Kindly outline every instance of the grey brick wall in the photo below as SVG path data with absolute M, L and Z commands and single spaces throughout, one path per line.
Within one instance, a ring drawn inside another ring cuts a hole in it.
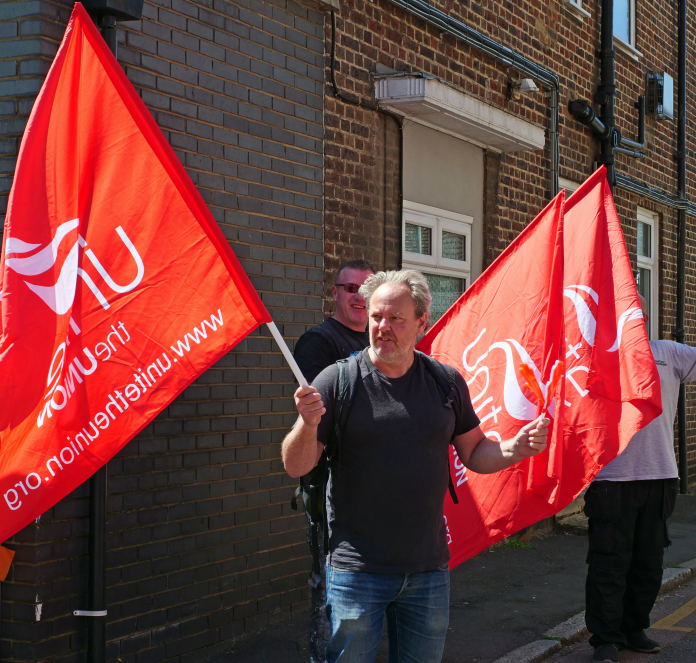
M 20 142 L 30 111 L 54 56 L 69 16 L 70 8 L 65 3 L 36 0 L 0 1 L 0 220 L 4 220 L 10 188 Z
M 108 574 L 108 658 L 123 661 L 201 661 L 228 646 L 232 638 L 267 625 L 306 607 L 308 558 L 303 516 L 288 509 L 292 486 L 279 460 L 279 443 L 292 420 L 292 377 L 265 328 L 250 336 L 205 374 L 109 463 Z M 289 343 L 322 319 L 323 243 L 323 92 L 324 16 L 291 1 L 249 2 L 165 0 L 145 3 L 142 20 L 119 27 L 119 60 L 198 188 Z M 87 582 L 88 488 L 83 486 L 6 544 L 16 551 L 16 561 L 2 589 L 2 660 L 68 662 L 85 660 L 85 621 L 72 616 L 72 610 L 85 607 Z M 63 32 L 73 3 L 0 2 L 0 144 L 3 148 L 0 193 L 8 193 L 19 141 L 31 106 Z

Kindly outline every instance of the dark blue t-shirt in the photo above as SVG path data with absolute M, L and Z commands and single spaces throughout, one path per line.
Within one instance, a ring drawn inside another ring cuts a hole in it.
M 479 420 L 473 410 L 465 381 L 453 367 L 444 367 L 454 377 L 460 403 L 457 409 L 461 416 L 456 421 L 455 409 L 444 405 L 445 397 L 418 352 L 411 369 L 401 378 L 386 378 L 370 361 L 368 350 L 357 355 L 360 372 L 354 400 L 340 446 L 338 459 L 333 466 L 327 492 L 329 531 L 329 563 L 340 569 L 378 573 L 413 573 L 436 570 L 450 559 L 442 510 L 447 489 L 450 444 L 453 434 L 460 435 L 478 426 Z M 324 445 L 328 442 L 334 426 L 333 416 L 338 389 L 338 367 L 334 364 L 320 373 L 313 383 L 320 393 L 327 410 L 319 425 L 318 438 Z

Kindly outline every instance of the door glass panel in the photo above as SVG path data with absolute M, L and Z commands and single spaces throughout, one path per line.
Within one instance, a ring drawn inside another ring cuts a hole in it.
M 652 257 L 651 236 L 651 225 L 638 220 L 637 231 L 637 255 L 643 257 L 650 258 Z
M 466 236 L 442 230 L 442 258 L 462 261 L 466 261 Z
M 424 273 L 429 285 L 432 301 L 429 325 L 438 320 L 463 293 L 466 287 L 466 279 L 432 274 Z
M 428 227 L 420 226 L 413 224 L 405 223 L 405 250 L 408 252 L 426 255 L 432 255 L 432 229 Z

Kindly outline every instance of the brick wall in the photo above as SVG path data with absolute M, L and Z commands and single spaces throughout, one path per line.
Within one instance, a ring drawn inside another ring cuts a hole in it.
M 330 87 L 326 99 L 326 200 L 325 223 L 327 230 L 325 241 L 325 313 L 332 314 L 335 307 L 330 292 L 340 264 L 351 259 L 366 259 L 377 269 L 399 269 L 401 260 L 400 193 L 400 170 L 399 159 L 401 126 L 392 118 L 379 112 L 357 107 L 334 97 Z
M 292 420 L 292 377 L 266 330 L 259 330 L 244 341 L 191 386 L 108 465 L 108 659 L 124 661 L 200 661 L 228 646 L 230 639 L 262 627 L 306 607 L 308 562 L 304 517 L 288 509 L 292 485 L 279 460 L 279 443 Z M 119 60 L 202 194 L 282 332 L 290 342 L 322 319 L 323 243 L 323 14 L 287 0 L 271 2 L 163 0 L 145 3 L 142 20 L 119 26 Z M 74 609 L 86 607 L 87 574 L 88 488 L 84 485 L 7 543 L 17 552 L 10 576 L 2 588 L 2 660 L 68 662 L 85 660 L 86 620 L 71 616 Z M 32 103 L 64 31 L 72 3 L 0 1 L 0 139 L 3 150 L 2 193 L 9 191 L 19 139 Z
M 379 66 L 402 72 L 425 71 L 491 105 L 548 128 L 548 117 L 543 92 L 523 96 L 519 102 L 505 100 L 506 85 L 511 73 L 506 67 L 385 0 L 346 0 L 337 14 L 336 77 L 340 88 L 367 103 L 374 102 L 374 76 Z M 582 7 L 592 14 L 581 22 L 558 0 L 512 3 L 496 0 L 473 2 L 444 2 L 436 0 L 431 4 L 558 74 L 560 83 L 560 176 L 580 183 L 591 173 L 600 144 L 567 113 L 567 102 L 575 97 L 591 101 L 599 81 L 599 61 L 594 54 L 600 44 L 601 1 L 585 0 Z M 380 114 L 330 99 L 332 89 L 327 84 L 326 127 L 326 294 L 339 256 L 362 252 L 373 257 L 372 241 L 382 233 L 378 220 L 385 206 L 396 214 L 397 205 L 379 185 L 383 181 L 380 156 L 383 146 Z M 548 202 L 547 186 L 549 162 L 547 151 L 485 155 L 484 267 L 491 263 Z M 636 60 L 616 50 L 617 126 L 627 138 L 636 139 L 637 112 L 633 102 L 645 91 L 645 71 L 666 71 L 676 78 L 677 54 L 677 4 L 663 0 L 650 0 L 637 3 L 637 47 L 643 55 Z M 659 216 L 660 272 L 660 338 L 671 339 L 676 315 L 676 211 L 617 189 L 614 195 L 635 269 L 637 206 L 647 209 Z M 617 153 L 617 171 L 675 195 L 676 171 L 673 156 L 676 146 L 676 121 L 658 121 L 648 116 L 646 158 L 638 160 Z M 686 323 L 688 344 L 696 344 L 696 277 L 694 219 L 689 216 L 687 238 Z M 689 63 L 688 82 L 687 143 L 688 195 L 692 201 L 696 193 L 694 147 L 696 108 L 695 68 Z M 690 474 L 696 479 L 696 389 L 687 388 Z M 694 62 L 696 39 L 690 28 L 687 62 Z M 355 195 L 354 183 L 370 187 L 370 196 Z M 349 229 L 370 226 L 370 235 L 352 236 Z M 689 27 L 696 25 L 696 8 L 689 7 Z M 327 21 L 326 38 L 329 42 L 332 32 Z M 327 55 L 327 82 L 331 64 Z
M 332 310 L 327 291 L 340 261 L 365 256 L 379 268 L 400 264 L 399 127 L 386 115 L 336 99 L 328 82 L 330 25 L 321 14 L 290 1 L 164 0 L 146 2 L 142 21 L 120 27 L 119 60 L 201 192 L 283 332 L 290 342 Z M 267 333 L 256 332 L 193 385 L 109 465 L 109 658 L 125 661 L 197 661 L 224 648 L 229 640 L 304 608 L 308 565 L 303 517 L 287 510 L 291 486 L 279 462 L 279 442 L 292 419 L 291 378 Z M 85 660 L 85 624 L 70 613 L 86 604 L 87 490 L 82 487 L 9 542 L 18 555 L 2 594 L 2 660 L 69 662 Z M 339 88 L 361 100 L 373 100 L 373 75 L 378 65 L 399 71 L 426 71 L 495 106 L 547 127 L 546 99 L 541 93 L 506 102 L 507 68 L 383 0 L 345 0 L 337 14 L 337 76 Z M 555 0 L 448 2 L 433 4 L 560 75 L 560 175 L 578 182 L 590 174 L 598 145 L 589 132 L 566 114 L 568 98 L 592 99 L 598 80 L 599 0 L 582 3 L 592 16 L 580 23 Z M 72 2 L 55 0 L 0 1 L 0 212 L 4 212 L 19 141 L 28 113 L 65 28 Z M 548 152 L 498 154 L 485 154 L 484 263 L 489 265 L 547 202 Z M 676 6 L 666 0 L 639 2 L 637 46 L 644 55 L 637 61 L 617 53 L 617 124 L 628 137 L 635 137 L 635 100 L 648 69 L 676 74 Z M 638 205 L 659 214 L 661 275 L 660 337 L 670 338 L 675 319 L 676 279 L 676 213 L 618 189 L 616 199 L 630 253 L 635 257 L 636 209 Z M 674 165 L 675 124 L 648 120 L 646 160 L 618 156 L 618 171 L 672 192 L 676 189 Z M 687 259 L 687 341 L 696 345 L 696 263 Z M 694 197 L 694 68 L 689 70 L 688 158 L 689 196 Z M 696 406 L 689 406 L 689 454 L 696 462 Z M 688 219 L 687 256 L 696 248 L 693 219 Z M 688 62 L 695 62 L 696 38 L 691 29 Z M 325 234 L 322 222 L 322 189 L 325 170 Z M 696 9 L 690 8 L 690 26 L 696 25 Z

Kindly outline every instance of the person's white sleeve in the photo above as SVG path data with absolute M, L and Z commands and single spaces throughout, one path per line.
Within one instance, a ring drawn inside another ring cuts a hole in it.
M 680 381 L 683 383 L 696 381 L 696 348 L 685 344 L 678 343 L 677 345 L 678 349 L 675 357 L 680 377 Z

